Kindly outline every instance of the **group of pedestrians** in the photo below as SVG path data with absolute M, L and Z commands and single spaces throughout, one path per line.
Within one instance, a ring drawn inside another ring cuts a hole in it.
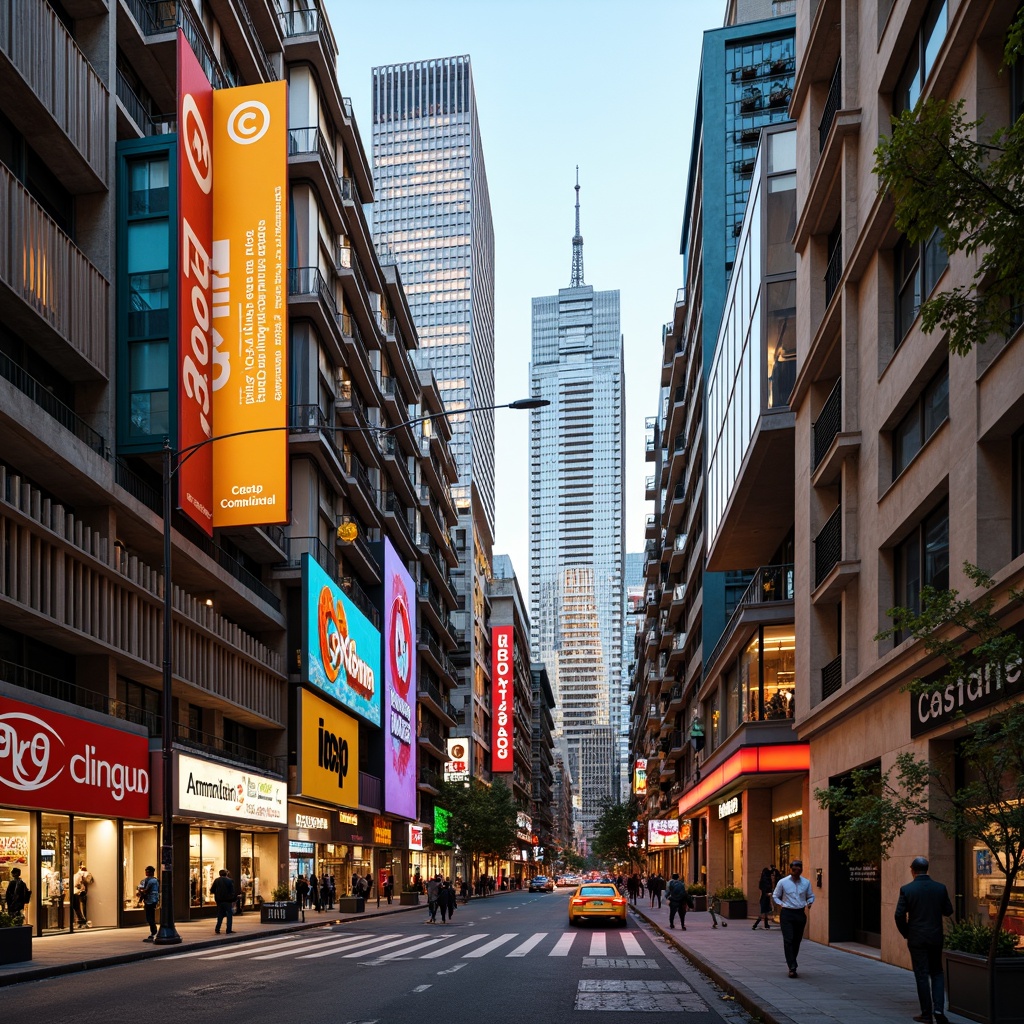
M 444 878 L 438 873 L 427 882 L 426 888 L 428 903 L 428 918 L 426 923 L 435 924 L 438 911 L 440 911 L 442 924 L 454 917 L 457 901 L 457 894 L 456 889 L 449 878 Z

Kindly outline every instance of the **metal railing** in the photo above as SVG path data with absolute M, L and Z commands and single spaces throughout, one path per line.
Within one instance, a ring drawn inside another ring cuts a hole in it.
M 250 37 L 255 45 L 256 53 L 262 65 L 267 77 L 267 81 L 278 81 L 280 77 L 267 52 L 252 20 L 247 3 L 242 3 L 236 6 L 236 10 L 240 11 L 249 31 Z
M 365 592 L 357 579 L 353 576 L 343 576 L 338 579 L 340 587 L 352 601 L 366 616 L 379 632 L 380 626 L 380 613 L 373 602 Z
M 827 699 L 842 688 L 842 658 L 840 654 L 821 669 L 822 693 L 822 700 Z
M 841 560 L 841 504 L 836 508 L 814 540 L 815 550 L 815 587 L 819 586 L 831 570 Z
M 343 514 L 338 517 L 338 525 L 353 524 L 357 531 L 355 539 L 344 543 L 345 547 L 355 548 L 365 560 L 375 564 L 376 561 L 369 546 L 368 537 L 368 532 L 359 519 L 351 514 Z
M 351 409 L 364 424 L 368 422 L 367 408 L 364 401 L 351 380 L 341 379 L 338 384 L 338 394 L 335 405 L 344 409 Z
M 336 319 L 338 314 L 334 297 L 319 269 L 315 267 L 291 268 L 288 273 L 288 288 L 289 296 L 316 296 L 322 301 Z
M 282 777 L 286 774 L 286 757 L 272 756 L 228 740 L 223 737 L 193 729 L 185 723 L 174 723 L 174 740 L 184 746 L 204 752 L 222 756 L 275 774 Z
M 812 423 L 813 445 L 813 458 L 812 471 L 820 465 L 833 441 L 841 429 L 841 377 L 836 383 L 819 413 L 818 418 Z
M 832 125 L 841 103 L 841 59 L 837 63 L 826 100 L 818 130 L 819 138 L 819 153 L 824 149 Z
M 826 306 L 829 305 L 838 287 L 842 272 L 842 237 L 840 233 L 830 254 L 824 278 Z
M 173 32 L 177 27 L 181 29 L 211 83 L 216 89 L 227 88 L 236 84 L 226 73 L 214 53 L 209 40 L 191 4 L 174 0 L 126 0 L 128 8 L 145 35 L 156 35 Z

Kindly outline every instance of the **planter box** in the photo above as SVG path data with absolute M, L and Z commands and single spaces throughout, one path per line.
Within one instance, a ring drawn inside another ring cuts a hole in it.
M 400 905 L 405 906 L 417 906 L 420 902 L 420 893 L 416 892 L 408 892 L 404 891 L 400 893 Z
M 32 933 L 33 929 L 31 925 L 16 927 L 0 928 L 0 964 L 10 964 L 31 961 L 32 957 Z
M 748 915 L 748 901 L 744 900 L 723 900 L 721 903 L 721 915 L 728 920 L 739 919 L 746 919 Z
M 990 979 L 987 957 L 945 950 L 942 955 L 945 975 L 949 1011 L 983 1024 L 1024 1024 L 1024 1001 L 1020 996 L 1024 990 L 1024 956 L 997 958 L 993 967 L 994 979 Z M 990 990 L 990 980 L 995 981 Z
M 299 910 L 298 903 L 294 901 L 284 901 L 280 902 L 263 902 L 260 906 L 260 923 L 298 922 L 299 918 Z
M 350 897 L 339 897 L 337 900 L 337 908 L 339 912 L 347 914 L 360 914 L 365 912 L 365 899 L 362 897 L 348 896 Z
M 708 909 L 708 897 L 705 895 L 695 895 L 691 897 L 693 901 L 693 912 L 706 912 Z

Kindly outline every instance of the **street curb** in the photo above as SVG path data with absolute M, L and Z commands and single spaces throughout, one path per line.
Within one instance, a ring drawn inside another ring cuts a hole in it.
M 763 1001 L 755 992 L 728 975 L 724 974 L 713 964 L 702 956 L 696 950 L 684 945 L 675 936 L 673 931 L 667 929 L 643 913 L 642 909 L 634 906 L 634 913 L 646 922 L 677 949 L 685 958 L 703 974 L 710 978 L 719 988 L 732 997 L 752 1016 L 766 1024 L 796 1024 L 793 1018 L 770 1004 Z
M 137 951 L 38 967 L 28 967 L 22 971 L 0 976 L 0 988 L 77 973 L 93 969 L 116 966 L 181 952 L 185 947 L 190 951 L 238 944 L 249 941 L 298 932 L 355 921 L 363 921 L 370 919 L 365 915 L 348 915 L 341 917 L 327 917 L 278 928 L 272 932 L 246 932 L 185 943 L 163 946 L 148 946 Z M 388 914 L 418 910 L 418 905 L 391 910 Z M 371 917 L 381 916 L 374 913 Z

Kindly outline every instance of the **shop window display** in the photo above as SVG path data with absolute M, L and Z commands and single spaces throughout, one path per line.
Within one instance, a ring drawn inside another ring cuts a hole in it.
M 29 869 L 34 857 L 33 844 L 31 840 L 28 812 L 0 809 L 0 902 L 4 901 L 6 890 L 12 878 L 11 872 L 13 868 L 20 868 L 23 881 L 32 888 L 31 874 Z M 26 923 L 35 923 L 33 908 L 38 903 L 33 892 L 33 898 L 24 911 Z
M 225 866 L 225 842 L 223 830 L 194 827 L 190 829 L 189 846 L 189 881 L 190 903 L 192 907 L 213 906 L 215 901 L 210 893 L 210 888 L 220 869 Z
M 277 835 L 261 833 L 241 833 L 241 857 L 240 890 L 244 906 L 251 907 L 271 898 L 271 893 L 278 883 L 278 876 L 276 868 L 277 858 Z
M 156 824 L 141 824 L 125 823 L 123 835 L 123 869 L 122 888 L 124 909 L 132 909 L 137 906 L 136 895 L 136 888 L 139 882 L 144 876 L 146 866 L 158 864 L 158 833 Z

